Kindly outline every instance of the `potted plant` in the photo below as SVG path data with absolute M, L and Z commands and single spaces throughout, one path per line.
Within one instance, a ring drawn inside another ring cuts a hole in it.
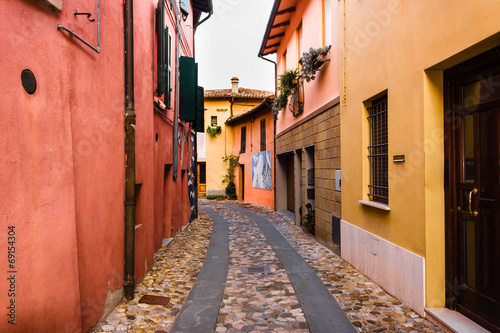
M 301 77 L 305 78 L 307 82 L 315 79 L 315 74 L 324 63 L 330 59 L 327 59 L 327 55 L 332 45 L 321 48 L 310 48 L 308 52 L 304 52 L 302 56 L 299 61 L 301 65 Z
M 221 132 L 221 126 L 209 126 L 207 127 L 207 131 L 208 135 L 212 138 L 215 138 L 216 136 L 216 134 L 220 134 Z
M 315 211 L 312 209 L 312 205 L 309 203 L 306 204 L 307 213 L 301 218 L 302 225 L 305 229 L 313 235 L 315 234 Z
M 273 114 L 276 115 L 281 110 L 287 107 L 288 101 L 289 96 L 293 93 L 293 89 L 298 85 L 299 73 L 299 69 L 290 69 L 281 74 L 278 78 L 278 97 L 274 100 L 273 105 Z

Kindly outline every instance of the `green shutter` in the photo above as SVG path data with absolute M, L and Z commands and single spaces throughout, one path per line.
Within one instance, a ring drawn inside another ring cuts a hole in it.
M 204 88 L 199 86 L 197 88 L 197 97 L 196 101 L 197 105 L 196 122 L 196 132 L 203 132 L 205 131 L 204 124 Z
M 180 57 L 180 72 L 179 103 L 180 105 L 179 118 L 186 121 L 196 121 L 196 117 L 197 105 L 196 101 L 197 93 L 197 65 L 194 60 L 194 58 L 186 57 Z
M 165 103 L 167 107 L 167 108 L 171 108 L 171 90 L 172 92 L 171 85 L 171 67 L 172 59 L 171 55 L 172 53 L 172 49 L 171 45 L 172 43 L 172 39 L 169 33 L 169 30 L 167 26 L 166 29 L 166 47 L 167 53 L 166 58 L 167 62 L 166 69 L 166 86 Z
M 158 40 L 157 43 L 157 93 L 160 97 L 165 91 L 165 78 L 164 74 L 165 60 L 165 38 L 164 29 L 165 25 L 164 20 L 164 14 L 165 10 L 164 5 L 164 1 L 161 0 L 158 7 L 156 11 L 157 35 Z

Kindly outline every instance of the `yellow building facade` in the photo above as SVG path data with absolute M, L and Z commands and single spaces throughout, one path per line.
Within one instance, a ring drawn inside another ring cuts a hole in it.
M 495 333 L 500 330 L 500 290 L 498 286 L 500 260 L 499 165 L 500 49 L 499 22 L 500 2 L 491 0 L 465 1 L 424 0 L 420 1 L 393 0 L 364 2 L 343 0 L 339 17 L 343 27 L 340 40 L 341 61 L 339 77 L 341 84 L 341 129 L 342 209 L 341 236 L 343 257 L 391 293 L 422 315 L 439 315 L 442 311 L 455 310 Z
M 200 196 L 221 195 L 225 195 L 225 189 L 226 185 L 222 181 L 227 172 L 228 162 L 223 162 L 223 157 L 227 156 L 233 153 L 233 130 L 231 126 L 225 126 L 225 122 L 231 117 L 243 114 L 260 104 L 267 98 L 272 98 L 275 94 L 272 92 L 239 87 L 239 79 L 234 76 L 231 80 L 232 87 L 228 89 L 205 90 L 205 126 L 215 128 L 212 136 L 207 132 L 198 134 L 198 187 Z

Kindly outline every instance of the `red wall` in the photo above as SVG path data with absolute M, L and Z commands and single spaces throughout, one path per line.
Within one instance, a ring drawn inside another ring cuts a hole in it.
M 0 246 L 7 253 L 7 226 L 14 225 L 16 232 L 15 298 L 8 297 L 9 282 L 4 278 L 0 279 L 0 308 L 5 309 L 13 298 L 16 305 L 16 326 L 7 326 L 3 310 L 0 331 L 27 332 L 86 332 L 101 316 L 108 291 L 121 288 L 123 283 L 124 231 L 124 116 L 123 2 L 101 1 L 101 51 L 99 55 L 66 32 L 56 31 L 57 24 L 65 25 L 93 45 L 97 45 L 97 22 L 91 23 L 83 16 L 73 16 L 74 11 L 90 11 L 97 20 L 97 0 L 64 0 L 62 12 L 55 13 L 33 0 L 0 2 L 0 61 L 3 69 L 0 91 L 2 98 L 0 173 Z M 135 278 L 139 279 L 152 267 L 154 251 L 161 245 L 162 238 L 170 237 L 169 219 L 177 220 L 175 231 L 187 222 L 189 204 L 185 182 L 180 176 L 174 184 L 171 175 L 164 177 L 164 165 L 172 163 L 173 123 L 156 115 L 153 110 L 156 42 L 154 16 L 156 1 L 134 1 L 136 144 L 136 183 L 141 184 L 137 200 L 136 222 L 141 225 L 136 230 Z M 22 87 L 20 78 L 22 69 L 30 69 L 36 75 L 37 89 L 33 95 L 27 94 Z M 189 55 L 193 46 L 191 29 L 192 23 L 189 18 L 184 24 L 189 40 L 184 42 L 184 54 Z M 3 274 L 7 271 L 7 254 L 0 261 Z M 166 115 L 173 120 L 171 109 Z M 184 152 L 189 153 L 189 142 Z M 189 166 L 190 158 L 183 160 Z M 156 132 L 161 140 L 156 142 Z

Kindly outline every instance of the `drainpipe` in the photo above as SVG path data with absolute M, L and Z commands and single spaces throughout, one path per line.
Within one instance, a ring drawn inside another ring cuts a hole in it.
M 176 0 L 170 0 L 171 6 L 174 10 L 176 15 L 176 47 L 175 56 L 176 62 L 175 91 L 176 89 L 175 96 L 174 125 L 174 133 L 173 142 L 174 146 L 173 157 L 173 180 L 175 181 L 178 176 L 178 152 L 179 148 L 178 144 L 179 114 L 179 110 L 180 106 L 179 101 L 179 92 L 180 70 L 180 44 L 181 22 L 181 14 L 180 10 L 177 6 Z
M 273 169 L 274 182 L 273 186 L 274 186 L 274 209 L 276 212 L 277 206 L 277 195 L 276 186 L 277 188 L 276 173 L 277 162 L 276 151 L 276 129 L 277 115 L 273 115 L 273 136 L 274 158 L 274 171 Z M 263 57 L 265 56 L 260 56 L 260 58 L 266 61 L 270 62 L 274 64 L 275 72 L 275 99 L 277 96 L 277 62 L 271 60 L 266 58 Z
M 134 107 L 134 69 L 133 26 L 133 0 L 124 0 L 124 66 L 125 88 L 125 104 L 124 115 L 125 137 L 125 242 L 124 287 L 126 298 L 130 300 L 134 297 L 134 287 L 135 283 L 134 274 L 135 244 L 135 211 L 136 205 L 135 182 L 135 131 L 136 115 Z

